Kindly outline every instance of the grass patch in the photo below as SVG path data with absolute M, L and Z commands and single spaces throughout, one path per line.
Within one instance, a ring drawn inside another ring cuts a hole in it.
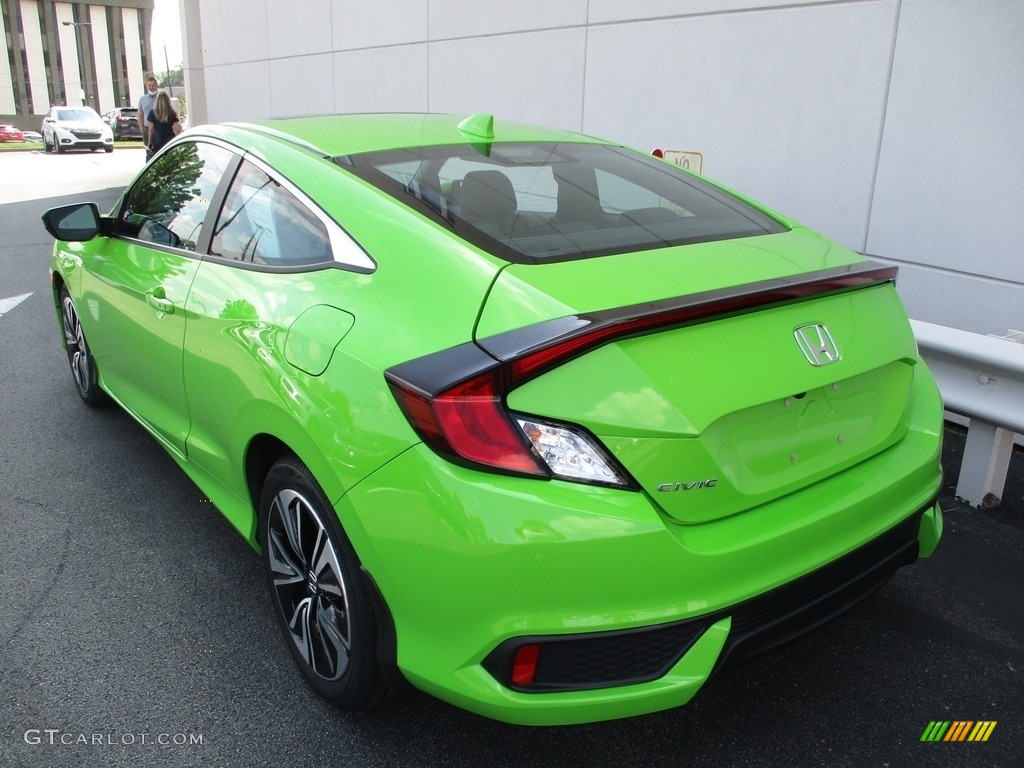
M 44 147 L 42 142 L 2 142 L 0 145 L 0 152 L 13 151 L 43 151 Z M 121 140 L 114 142 L 114 148 L 143 148 L 143 143 L 139 140 Z

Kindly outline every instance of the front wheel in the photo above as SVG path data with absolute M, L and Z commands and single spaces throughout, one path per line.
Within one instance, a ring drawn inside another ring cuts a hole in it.
M 115 150 L 114 149 L 111 145 L 111 147 L 104 147 L 106 153 L 111 153 Z
M 370 588 L 360 569 L 358 558 L 336 519 L 334 509 L 305 465 L 292 456 L 278 461 L 267 474 L 260 500 L 260 519 L 266 577 L 276 615 L 293 658 L 314 690 L 342 709 L 361 710 L 379 703 L 386 696 L 386 687 L 377 659 L 377 627 Z
M 105 395 L 98 385 L 98 375 L 94 360 L 84 334 L 77 309 L 66 287 L 62 287 L 60 291 L 61 316 L 64 335 L 64 342 L 72 374 L 77 390 L 82 400 L 91 407 L 102 405 L 106 399 Z

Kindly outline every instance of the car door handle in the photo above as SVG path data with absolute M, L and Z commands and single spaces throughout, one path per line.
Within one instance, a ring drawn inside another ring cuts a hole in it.
M 165 298 L 152 294 L 147 294 L 146 296 L 148 304 L 159 311 L 169 314 L 173 314 L 174 310 L 174 306 L 173 302 Z

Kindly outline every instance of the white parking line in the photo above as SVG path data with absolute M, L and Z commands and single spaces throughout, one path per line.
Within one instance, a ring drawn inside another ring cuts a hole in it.
M 0 317 L 16 307 L 23 301 L 32 295 L 32 292 L 23 294 L 3 299 L 0 299 Z

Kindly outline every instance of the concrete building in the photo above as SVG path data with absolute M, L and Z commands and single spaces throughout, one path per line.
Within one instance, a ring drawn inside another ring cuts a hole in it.
M 857 250 L 902 267 L 898 287 L 913 318 L 998 336 L 1024 327 L 1024 208 L 1018 197 L 1024 181 L 1024 4 L 1019 0 L 520 0 L 497 3 L 457 0 L 180 0 L 191 122 L 360 111 L 493 112 L 500 119 L 548 124 L 619 139 L 639 148 L 678 148 L 703 152 L 705 172 Z
M 50 0 L 0 0 L 0 36 L 5 46 L 0 60 L 0 122 L 11 123 L 21 128 L 38 130 L 41 119 L 51 105 L 88 105 L 101 114 L 116 107 L 136 105 L 143 92 L 145 73 L 152 69 L 149 43 L 154 0 L 91 0 L 87 2 L 54 2 Z

